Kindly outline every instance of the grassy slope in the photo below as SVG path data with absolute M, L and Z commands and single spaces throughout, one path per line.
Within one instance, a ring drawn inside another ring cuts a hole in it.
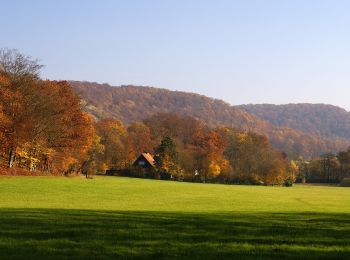
M 139 257 L 152 258 L 156 257 L 221 258 L 236 256 L 249 258 L 258 256 L 272 258 L 288 257 L 292 258 L 301 257 L 316 258 L 320 257 L 339 258 L 350 258 L 350 189 L 346 188 L 306 186 L 297 186 L 292 188 L 241 186 L 211 185 L 109 177 L 101 177 L 90 180 L 70 178 L 28 177 L 0 177 L 0 258 L 35 258 L 49 255 L 53 258 L 120 257 Z

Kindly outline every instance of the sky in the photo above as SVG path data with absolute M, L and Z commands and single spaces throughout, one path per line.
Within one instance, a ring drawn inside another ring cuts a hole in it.
M 197 93 L 224 100 L 234 105 L 252 103 L 325 103 L 340 106 L 350 111 L 350 1 L 344 0 L 207 0 L 30 0 L 0 0 L 0 48 L 14 48 L 23 53 L 39 59 L 45 66 L 40 75 L 44 78 L 62 80 L 83 80 L 110 84 L 115 86 L 128 84 L 150 86 Z

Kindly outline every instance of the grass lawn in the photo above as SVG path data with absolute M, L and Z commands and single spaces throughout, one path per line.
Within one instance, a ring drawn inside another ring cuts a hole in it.
M 57 259 L 72 258 L 76 259 L 107 258 L 185 258 L 189 259 L 218 258 L 236 259 L 265 258 L 309 258 L 350 259 L 350 188 L 315 186 L 297 186 L 290 188 L 281 187 L 237 186 L 187 183 L 101 176 L 90 180 L 79 178 L 47 177 L 0 177 L 0 259 Z

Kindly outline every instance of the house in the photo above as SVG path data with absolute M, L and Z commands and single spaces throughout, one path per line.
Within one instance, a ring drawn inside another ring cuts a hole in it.
M 148 169 L 155 168 L 155 161 L 153 157 L 150 153 L 142 153 L 135 161 L 133 164 L 133 166 L 137 166 Z
M 153 157 L 150 153 L 142 153 L 135 161 L 132 165 L 134 167 L 130 167 L 123 169 L 114 169 L 112 168 L 106 171 L 106 175 L 115 176 L 122 176 L 135 177 L 148 178 L 152 178 L 159 179 L 159 174 L 156 170 L 155 165 L 155 161 Z

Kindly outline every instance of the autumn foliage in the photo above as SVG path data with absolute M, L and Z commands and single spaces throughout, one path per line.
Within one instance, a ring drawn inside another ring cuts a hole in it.
M 260 184 L 283 184 L 287 177 L 286 160 L 282 153 L 278 151 L 268 142 L 267 138 L 250 132 L 243 132 L 233 128 L 223 127 L 212 128 L 202 122 L 191 117 L 178 115 L 169 113 L 157 114 L 145 120 L 144 124 L 151 130 L 153 143 L 161 143 L 160 148 L 164 147 L 172 147 L 168 149 L 167 156 L 163 156 L 167 162 L 170 161 L 170 165 L 177 165 L 171 172 L 175 179 L 196 180 L 207 182 L 241 183 Z M 155 151 L 156 157 L 159 153 L 159 148 Z M 161 138 L 165 136 L 165 139 L 159 140 Z M 161 161 L 159 165 L 164 165 Z M 176 148 L 176 152 L 172 151 Z M 194 173 L 198 173 L 197 177 Z
M 5 56 L 11 53 L 14 63 L 2 63 L 0 73 L 0 110 L 1 124 L 0 129 L 2 164 L 10 167 L 21 167 L 33 171 L 39 170 L 45 172 L 58 171 L 64 173 L 68 173 L 78 166 L 85 158 L 92 139 L 93 127 L 90 117 L 81 110 L 79 98 L 75 95 L 67 82 L 45 81 L 38 78 L 37 73 L 38 66 L 31 59 L 11 50 L 2 50 L 1 55 L 3 61 Z M 22 64 L 14 64 L 18 58 Z M 17 69 L 10 67 L 16 65 Z
M 303 104 L 276 106 L 268 105 L 233 106 L 223 101 L 196 94 L 157 88 L 131 85 L 114 87 L 107 84 L 101 84 L 90 82 L 83 82 L 73 81 L 71 83 L 75 92 L 82 98 L 84 110 L 97 119 L 108 118 L 116 118 L 126 124 L 142 121 L 160 112 L 167 113 L 174 113 L 185 116 L 191 116 L 204 122 L 211 127 L 216 127 L 222 125 L 236 128 L 242 131 L 254 132 L 267 137 L 274 147 L 286 153 L 295 159 L 301 156 L 308 158 L 314 157 L 330 151 L 334 152 L 345 149 L 350 145 L 350 125 L 349 114 L 339 109 L 324 105 Z
M 20 169 L 39 174 L 66 174 L 81 173 L 87 176 L 97 173 L 103 174 L 109 169 L 124 171 L 133 169 L 132 164 L 141 153 L 148 152 L 154 155 L 156 172 L 145 176 L 152 176 L 156 178 L 177 180 L 228 183 L 273 184 L 283 184 L 288 176 L 286 159 L 284 155 L 273 147 L 266 137 L 250 132 L 245 132 L 232 127 L 215 126 L 191 117 L 172 113 L 156 113 L 136 122 L 129 122 L 127 126 L 121 121 L 108 117 L 94 120 L 83 110 L 80 98 L 74 94 L 70 82 L 43 80 L 38 77 L 41 66 L 36 61 L 13 50 L 1 50 L 0 55 L 0 153 L 1 166 L 11 169 Z

